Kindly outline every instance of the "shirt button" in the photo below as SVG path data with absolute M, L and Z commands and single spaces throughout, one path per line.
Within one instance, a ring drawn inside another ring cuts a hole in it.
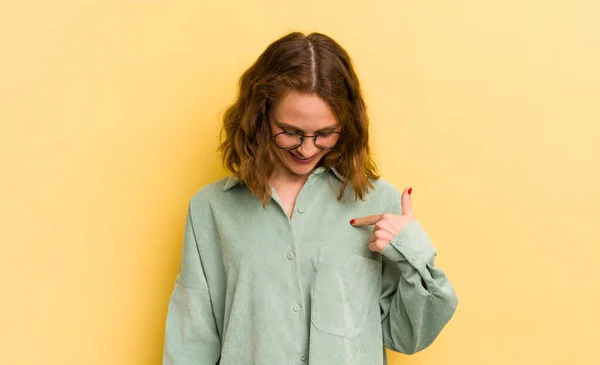
M 405 240 L 406 240 L 406 236 L 402 236 L 398 241 L 399 245 L 404 246 Z
M 303 213 L 304 211 L 305 210 L 301 207 L 298 207 L 297 210 L 298 213 Z
M 287 254 L 287 258 L 290 260 L 293 260 L 295 256 L 294 253 L 291 252 Z
M 300 310 L 300 306 L 301 305 L 297 304 L 293 306 L 293 310 L 296 312 L 298 312 Z
M 300 357 L 301 361 L 306 361 L 307 357 L 306 355 L 303 355 Z

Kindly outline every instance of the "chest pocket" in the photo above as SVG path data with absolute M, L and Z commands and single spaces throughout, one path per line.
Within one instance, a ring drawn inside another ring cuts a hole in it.
M 355 254 L 342 252 L 338 249 L 324 247 L 319 250 L 317 265 L 317 272 L 312 301 L 311 316 L 311 322 L 319 331 L 330 334 L 350 339 L 356 339 L 364 326 L 370 306 L 378 302 L 377 299 L 381 290 L 381 263 Z

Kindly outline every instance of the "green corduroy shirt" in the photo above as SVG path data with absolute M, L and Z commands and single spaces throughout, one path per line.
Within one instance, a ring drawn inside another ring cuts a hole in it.
M 369 251 L 366 244 L 373 227 L 353 227 L 348 223 L 353 218 L 382 213 L 401 214 L 401 193 L 387 182 L 379 178 L 365 201 L 355 200 L 352 186 L 347 187 L 343 200 L 337 198 L 343 177 L 333 168 L 318 167 L 311 174 L 297 197 L 291 219 L 285 212 L 275 190 L 271 188 L 272 198 L 264 209 L 259 198 L 232 176 L 203 187 L 190 201 L 186 224 L 180 268 L 170 300 L 167 317 L 163 365 L 375 365 L 387 363 L 385 348 L 408 354 L 420 351 L 431 344 L 455 312 L 457 297 L 444 272 L 434 266 L 435 250 L 419 222 L 415 221 L 401 231 L 381 254 Z

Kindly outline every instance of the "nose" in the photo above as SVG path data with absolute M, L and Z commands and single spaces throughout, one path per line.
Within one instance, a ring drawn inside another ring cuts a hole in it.
M 307 158 L 311 157 L 317 153 L 319 149 L 316 147 L 313 138 L 306 138 L 300 147 L 298 147 L 297 151 L 303 156 L 301 157 Z

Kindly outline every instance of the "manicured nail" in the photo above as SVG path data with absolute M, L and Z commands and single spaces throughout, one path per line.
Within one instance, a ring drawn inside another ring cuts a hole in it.
M 353 219 L 349 221 L 351 222 L 350 223 L 351 225 L 355 223 L 353 222 L 356 220 Z
M 408 189 L 408 194 L 411 195 L 412 191 L 412 187 Z

